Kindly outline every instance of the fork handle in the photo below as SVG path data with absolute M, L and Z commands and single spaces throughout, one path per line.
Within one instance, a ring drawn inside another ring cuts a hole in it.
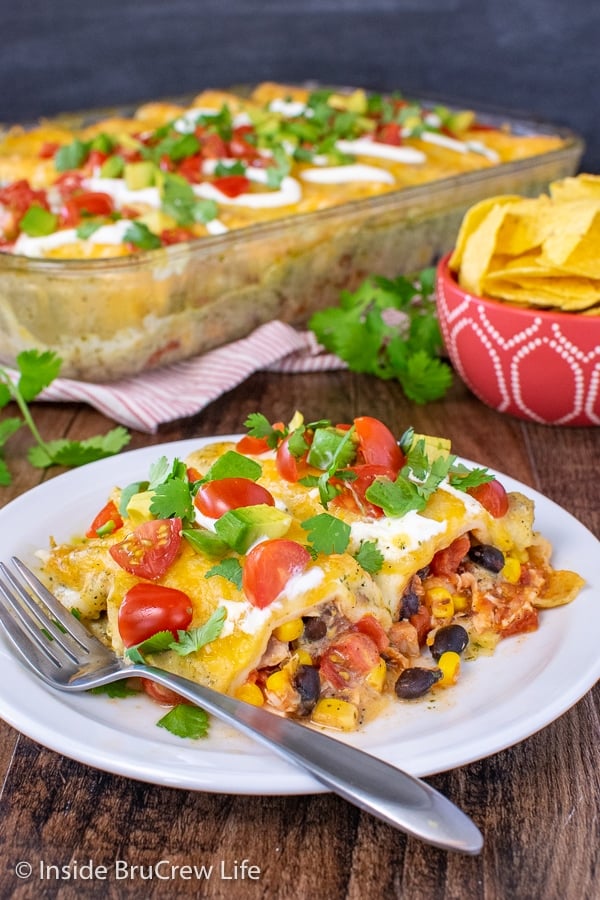
M 306 726 L 217 692 L 176 675 L 150 666 L 136 665 L 127 669 L 129 675 L 135 674 L 146 677 L 174 690 L 182 696 L 266 746 L 279 755 L 306 770 L 320 783 L 352 803 L 406 833 L 439 847 L 472 855 L 480 852 L 483 845 L 481 832 L 470 818 L 444 796 L 423 781 L 373 756 Z

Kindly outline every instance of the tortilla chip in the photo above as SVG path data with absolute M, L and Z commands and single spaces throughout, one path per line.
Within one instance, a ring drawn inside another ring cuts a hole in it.
M 465 247 L 471 235 L 481 224 L 491 210 L 497 206 L 522 200 L 518 195 L 506 195 L 484 199 L 470 208 L 463 218 L 454 249 L 449 261 L 449 268 L 456 273 L 461 265 Z

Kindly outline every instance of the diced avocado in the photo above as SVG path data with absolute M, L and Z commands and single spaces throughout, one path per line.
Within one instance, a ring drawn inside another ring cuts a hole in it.
M 154 185 L 155 164 L 149 160 L 127 163 L 124 168 L 124 175 L 126 186 L 131 190 L 139 190 Z
M 152 491 L 142 491 L 132 495 L 126 506 L 126 515 L 134 525 L 140 524 L 153 518 L 150 507 L 154 494 Z
M 292 520 L 291 515 L 266 504 L 257 505 L 230 510 L 215 522 L 215 530 L 218 536 L 238 553 L 245 553 L 257 540 L 279 538 L 286 534 L 290 527 Z
M 123 173 L 125 164 L 122 156 L 117 154 L 108 157 L 102 164 L 100 168 L 100 177 L 107 178 L 113 178 L 120 177 Z
M 430 462 L 440 457 L 446 457 L 450 454 L 451 448 L 451 441 L 445 438 L 418 433 L 414 433 L 411 443 L 410 449 L 414 449 L 420 441 L 424 441 L 424 450 Z
M 158 209 L 152 209 L 139 216 L 135 221 L 146 226 L 153 234 L 159 234 L 166 229 L 173 228 L 176 223 L 172 217 Z

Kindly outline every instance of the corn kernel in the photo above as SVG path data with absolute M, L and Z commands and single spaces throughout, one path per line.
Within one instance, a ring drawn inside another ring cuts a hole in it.
M 519 582 L 521 575 L 521 563 L 515 556 L 507 556 L 505 559 L 505 564 L 501 571 L 501 574 L 504 579 L 510 583 L 515 584 Z
M 365 682 L 373 689 L 381 693 L 384 687 L 387 672 L 387 668 L 384 660 L 380 658 L 379 663 L 374 666 L 368 673 L 365 678 Z
M 462 612 L 468 610 L 469 606 L 469 603 L 466 597 L 463 595 L 456 593 L 452 595 L 452 599 L 454 607 L 454 612 Z
M 350 731 L 355 729 L 358 723 L 358 709 L 353 703 L 335 698 L 322 698 L 316 705 L 312 713 L 311 719 L 316 724 L 345 731 Z
M 290 688 L 290 680 L 289 675 L 284 669 L 278 670 L 269 675 L 265 684 L 267 690 L 280 696 L 284 696 Z
M 265 701 L 261 690 L 255 683 L 247 682 L 238 688 L 235 693 L 236 698 L 257 707 L 263 706 Z
M 293 658 L 296 661 L 297 665 L 312 665 L 313 660 L 309 653 L 303 649 L 299 649 L 295 651 Z
M 453 651 L 445 651 L 440 657 L 438 661 L 438 666 L 442 673 L 441 679 L 437 681 L 435 686 L 446 687 L 455 683 L 457 679 L 460 669 L 460 658 L 459 654 Z
M 454 606 L 452 594 L 445 587 L 432 587 L 426 591 L 426 600 L 430 607 L 432 615 L 437 618 L 451 618 L 454 614 Z
M 297 618 L 289 621 L 275 628 L 273 633 L 277 640 L 286 643 L 293 641 L 300 637 L 304 629 L 304 625 L 301 618 Z

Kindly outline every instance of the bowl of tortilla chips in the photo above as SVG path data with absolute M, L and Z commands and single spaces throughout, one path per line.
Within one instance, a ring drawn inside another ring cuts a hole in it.
M 437 277 L 438 316 L 448 355 L 458 373 L 477 398 L 499 411 L 542 424 L 581 426 L 600 425 L 600 175 L 581 175 L 550 184 L 549 193 L 532 199 L 511 194 L 487 198 L 470 208 L 462 221 L 454 251 L 439 262 Z

